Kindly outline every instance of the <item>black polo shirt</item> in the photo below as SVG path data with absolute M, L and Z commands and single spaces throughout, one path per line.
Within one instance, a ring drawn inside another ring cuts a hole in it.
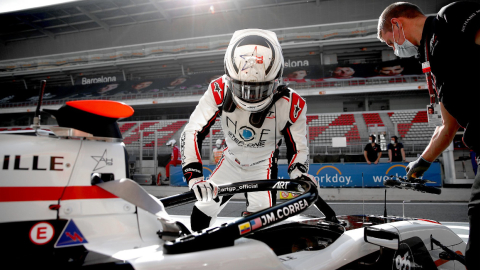
M 466 128 L 464 140 L 467 145 L 480 154 L 480 144 L 476 134 L 480 134 L 480 119 L 479 115 L 480 101 L 480 46 L 475 44 L 475 36 L 480 27 L 480 4 L 471 2 L 455 2 L 442 8 L 437 15 L 428 17 L 425 23 L 419 48 L 419 59 L 421 63 L 426 62 L 426 46 L 428 50 L 428 58 L 438 94 L 441 101 L 447 110 L 458 122 L 462 126 Z
M 401 154 L 401 149 L 404 148 L 403 144 L 401 143 L 397 143 L 396 146 L 393 144 L 389 144 L 387 149 L 392 151 L 392 161 L 403 161 L 403 158 Z
M 373 147 L 371 143 L 369 143 L 365 146 L 364 151 L 367 151 L 367 155 L 368 161 L 373 162 L 375 162 L 376 161 L 378 157 L 378 153 L 382 152 L 379 145 L 375 143 Z

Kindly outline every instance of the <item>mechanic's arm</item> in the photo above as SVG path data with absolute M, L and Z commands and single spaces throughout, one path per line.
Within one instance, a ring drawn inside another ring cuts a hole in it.
M 382 155 L 382 152 L 380 151 L 379 150 L 377 158 L 375 162 L 375 164 L 379 164 L 378 163 Z
M 388 149 L 389 162 L 392 162 L 392 150 L 390 149 Z
M 405 148 L 401 148 L 402 161 L 403 159 L 404 163 L 406 161 L 406 157 L 404 149 Z
M 478 45 L 480 45 L 480 29 L 479 29 L 476 34 L 475 39 L 475 43 Z
M 421 155 L 423 159 L 430 162 L 434 161 L 450 144 L 453 140 L 456 133 L 460 127 L 460 126 L 456 120 L 445 108 L 442 103 L 440 103 L 443 125 L 439 127 L 437 127 L 433 135 L 429 144 Z

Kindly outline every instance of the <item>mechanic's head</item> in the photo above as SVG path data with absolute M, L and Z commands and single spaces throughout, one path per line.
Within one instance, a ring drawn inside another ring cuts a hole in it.
M 169 140 L 166 144 L 168 146 L 169 146 L 173 148 L 176 144 L 176 140 L 174 139 Z
M 221 148 L 222 144 L 223 141 L 221 139 L 217 139 L 216 142 L 216 146 L 217 148 Z
M 233 100 L 237 106 L 241 109 L 252 112 L 258 112 L 263 110 L 272 103 L 273 94 L 275 93 L 282 76 L 284 65 L 282 50 L 275 33 L 271 31 L 258 29 L 247 29 L 236 31 L 234 34 L 227 49 L 224 62 L 227 78 L 226 85 L 233 95 Z
M 371 134 L 369 137 L 369 143 L 375 143 L 375 139 L 376 139 L 375 135 Z
M 333 77 L 338 78 L 347 78 L 352 76 L 355 72 L 353 68 L 349 67 L 336 67 L 334 71 L 333 72 Z
M 413 43 L 417 43 L 413 36 L 415 31 L 423 30 L 423 28 L 419 29 L 415 22 L 415 18 L 424 18 L 425 16 L 419 7 L 413 4 L 406 2 L 398 2 L 390 5 L 383 11 L 379 18 L 377 30 L 377 38 L 381 41 L 385 43 L 394 50 L 395 55 L 402 57 L 408 57 L 415 56 L 418 52 L 418 47 Z
M 391 143 L 393 144 L 397 144 L 398 142 L 398 137 L 396 136 L 392 136 L 391 139 Z

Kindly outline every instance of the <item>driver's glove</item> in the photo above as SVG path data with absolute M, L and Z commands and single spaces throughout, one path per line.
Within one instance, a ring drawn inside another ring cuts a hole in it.
M 204 180 L 204 176 L 196 178 L 190 180 L 188 184 L 189 184 L 190 191 L 191 190 L 193 190 L 198 201 L 202 201 L 205 202 L 210 201 L 214 199 L 218 196 L 218 187 L 216 184 L 209 180 Z
M 308 180 L 312 181 L 318 188 L 318 184 L 315 180 L 314 176 L 306 173 L 301 172 L 299 169 L 296 168 L 290 172 L 290 179 L 299 179 Z
M 410 162 L 406 168 L 407 175 L 407 179 L 410 180 L 414 178 L 418 178 L 423 176 L 424 172 L 427 171 L 431 164 L 431 162 L 427 161 L 420 156 L 417 160 Z

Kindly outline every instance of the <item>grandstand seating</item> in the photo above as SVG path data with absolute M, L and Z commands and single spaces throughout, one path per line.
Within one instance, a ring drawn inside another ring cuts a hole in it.
M 131 127 L 135 126 L 136 123 L 130 122 L 126 123 L 119 123 L 119 127 L 120 131 L 122 134 L 129 130 Z
M 420 111 L 394 112 L 388 113 L 393 123 L 397 125 L 398 132 L 404 143 L 409 144 L 427 144 L 430 140 L 433 133 L 436 127 L 428 127 L 428 121 L 427 114 L 425 110 Z
M 158 132 L 157 143 L 158 146 L 164 145 L 180 128 L 184 126 L 187 121 L 185 120 L 163 120 L 159 121 L 148 121 L 139 123 L 133 122 L 128 122 L 122 125 L 121 129 L 124 139 L 125 145 L 135 147 L 140 145 L 140 132 L 143 131 L 143 142 L 145 147 L 153 147 L 155 144 L 154 137 L 155 139 L 155 132 Z M 129 132 L 127 131 L 133 127 L 136 127 Z
M 330 145 L 333 137 L 347 137 L 347 145 L 357 145 L 361 140 L 359 130 L 355 121 L 354 114 L 342 113 L 330 114 L 307 115 L 307 124 L 309 132 L 309 146 L 317 146 Z M 156 121 L 130 122 L 120 122 L 119 127 L 124 139 L 125 146 L 136 147 L 140 147 L 140 132 L 143 131 L 143 139 L 144 147 L 154 147 L 155 131 L 158 135 L 157 140 L 157 146 L 165 145 L 166 142 L 188 122 L 185 120 L 158 120 Z M 387 113 L 393 124 L 397 126 L 398 134 L 404 144 L 424 144 L 428 143 L 436 127 L 428 127 L 428 122 L 426 110 L 415 110 L 411 111 L 389 112 Z M 218 138 L 224 140 L 225 136 L 221 128 L 221 123 L 218 117 L 211 129 L 212 139 L 213 145 Z M 363 113 L 362 115 L 367 125 L 375 124 L 384 125 L 379 113 Z M 31 127 L 3 127 L 0 131 L 31 130 Z M 203 142 L 204 149 L 207 149 L 210 143 L 210 133 Z
M 363 117 L 367 126 L 378 124 L 376 125 L 380 126 L 384 126 L 384 124 L 379 114 L 377 113 L 366 113 L 362 115 L 364 116 Z
M 333 114 L 329 115 L 313 115 L 307 116 L 307 123 L 309 127 L 309 140 L 310 144 L 317 145 L 331 144 L 332 137 L 347 137 L 347 144 L 350 144 L 351 142 L 360 141 L 360 136 L 357 127 L 355 123 L 355 119 L 353 114 Z

